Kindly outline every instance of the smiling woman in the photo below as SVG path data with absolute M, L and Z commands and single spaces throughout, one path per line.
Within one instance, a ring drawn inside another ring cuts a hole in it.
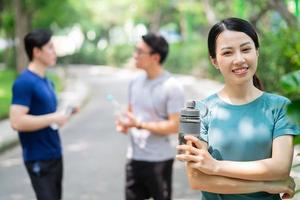
M 255 74 L 257 69 L 259 44 L 257 35 L 250 23 L 242 19 L 234 18 L 227 18 L 216 24 L 210 30 L 208 38 L 208 45 L 211 61 L 215 68 L 220 71 L 225 81 L 224 88 L 203 100 L 209 110 L 208 115 L 202 118 L 200 135 L 201 139 L 191 136 L 185 136 L 187 144 L 178 146 L 178 150 L 187 152 L 183 154 L 177 155 L 177 159 L 187 162 L 187 173 L 191 187 L 202 191 L 202 200 L 220 199 L 241 200 L 281 200 L 279 193 L 283 193 L 282 199 L 293 197 L 295 190 L 295 184 L 293 179 L 289 177 L 293 155 L 293 137 L 300 134 L 300 130 L 286 117 L 286 107 L 290 102 L 287 98 L 263 91 Z

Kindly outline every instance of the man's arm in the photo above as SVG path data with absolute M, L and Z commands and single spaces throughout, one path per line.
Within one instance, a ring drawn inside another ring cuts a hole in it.
M 132 109 L 130 105 L 128 107 L 128 113 L 129 121 L 130 121 L 128 125 L 130 128 L 133 127 L 141 129 L 145 129 L 148 130 L 153 133 L 159 135 L 167 135 L 177 133 L 179 128 L 179 113 L 170 114 L 168 115 L 168 119 L 166 120 L 154 122 L 144 122 L 138 121 L 132 113 Z
M 171 134 L 176 133 L 178 132 L 179 124 L 179 113 L 174 113 L 176 114 L 171 114 L 169 115 L 167 120 L 156 122 L 137 122 L 136 127 L 139 128 L 148 130 L 153 133 L 159 135 L 167 135 Z
M 28 107 L 27 107 L 19 105 L 12 105 L 10 108 L 10 121 L 11 125 L 14 130 L 27 132 L 34 131 L 47 127 L 54 123 L 58 124 L 60 126 L 64 125 L 67 121 L 69 117 L 65 115 L 60 113 L 54 113 L 43 115 L 36 116 L 27 114 L 29 110 Z

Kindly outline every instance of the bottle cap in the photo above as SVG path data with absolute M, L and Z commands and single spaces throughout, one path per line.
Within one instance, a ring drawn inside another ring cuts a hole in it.
M 201 116 L 200 115 L 200 114 L 199 110 L 195 108 L 196 106 L 196 101 L 192 100 L 191 101 L 187 101 L 186 103 L 186 107 L 181 110 L 181 116 L 197 117 Z
M 110 102 L 112 102 L 114 99 L 113 95 L 109 94 L 106 96 L 106 100 Z
M 186 102 L 186 107 L 189 108 L 190 108 L 194 109 L 196 106 L 196 102 L 193 100 L 189 101 Z

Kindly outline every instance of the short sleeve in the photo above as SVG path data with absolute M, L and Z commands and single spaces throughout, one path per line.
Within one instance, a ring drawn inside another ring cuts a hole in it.
M 52 80 L 48 79 L 47 78 L 47 83 L 50 85 L 53 90 L 54 92 L 56 88 L 55 89 L 55 85 Z
M 285 135 L 300 135 L 300 130 L 298 126 L 290 120 L 288 116 L 287 115 L 287 107 L 290 102 L 288 99 L 285 99 L 285 102 L 281 103 L 275 110 L 274 112 L 276 115 L 274 119 L 274 126 L 273 139 L 280 136 Z
M 30 83 L 20 80 L 22 79 L 17 79 L 14 84 L 12 90 L 12 104 L 15 105 L 22 105 L 28 107 L 30 107 L 31 100 L 32 94 L 32 88 Z
M 208 132 L 209 118 L 210 112 L 208 112 L 205 116 L 201 116 L 200 119 L 201 120 L 200 127 L 200 137 L 203 141 L 208 142 Z M 200 105 L 204 103 L 205 102 L 198 102 L 197 105 L 198 110 L 200 106 Z
M 168 87 L 167 112 L 169 114 L 179 113 L 182 108 L 183 108 L 185 99 L 184 96 L 183 90 L 182 86 L 175 82 L 174 78 L 172 81 L 173 82 L 172 84 L 168 83 Z
M 128 97 L 127 101 L 128 99 L 128 104 L 131 105 L 132 105 L 132 90 L 133 80 L 131 80 L 128 87 Z

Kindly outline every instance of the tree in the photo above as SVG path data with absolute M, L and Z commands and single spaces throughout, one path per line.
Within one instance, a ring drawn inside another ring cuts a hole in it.
M 28 61 L 25 53 L 23 41 L 24 35 L 34 28 L 49 28 L 54 23 L 64 26 L 69 25 L 74 22 L 78 19 L 73 6 L 78 2 L 70 0 L 63 1 L 59 0 L 44 1 L 36 0 L 15 0 L 6 2 L 6 8 L 12 5 L 14 13 L 14 29 L 16 45 L 16 63 L 18 72 L 22 71 L 25 66 L 26 66 Z M 0 1 L 6 1 L 2 0 Z M 79 2 L 82 3 L 82 1 Z
M 290 27 L 298 27 L 299 25 L 298 21 L 295 15 L 289 11 L 287 7 L 282 0 L 270 0 L 261 2 L 257 2 L 257 0 L 252 0 L 252 4 L 257 5 L 259 5 L 259 10 L 255 13 L 250 16 L 250 20 L 252 23 L 252 24 L 256 26 L 258 21 L 268 13 L 268 12 L 273 11 L 278 12 L 281 16 L 286 22 Z
M 284 1 L 280 0 L 269 0 L 269 5 L 275 10 L 280 13 L 280 14 L 290 27 L 298 27 L 298 25 L 299 25 L 296 17 L 288 10 L 286 4 L 285 6 Z
M 26 33 L 28 33 L 29 29 L 30 14 L 26 8 L 24 4 L 24 1 L 20 0 L 14 0 L 15 20 L 15 28 L 16 48 L 16 58 L 17 72 L 21 72 L 25 66 L 26 66 L 28 61 L 25 53 L 23 39 Z
M 13 9 L 9 0 L 0 0 L 0 36 L 1 38 L 5 38 L 9 42 L 8 47 L 5 48 L 2 53 L 2 62 L 4 62 L 5 66 L 9 67 L 13 67 L 15 66 L 14 53 L 14 48 L 11 46 L 14 39 L 14 13 Z

